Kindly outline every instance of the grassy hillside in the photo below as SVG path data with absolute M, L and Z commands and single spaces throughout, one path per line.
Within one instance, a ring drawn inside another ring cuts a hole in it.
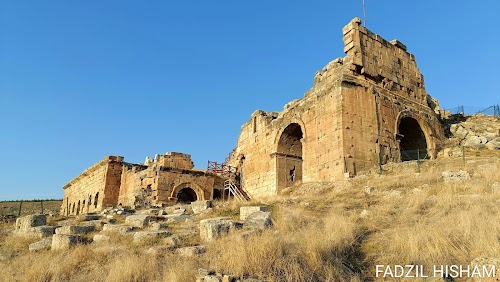
M 500 158 L 469 157 L 464 164 L 461 158 L 450 158 L 422 162 L 420 174 L 416 174 L 416 162 L 385 165 L 382 176 L 375 173 L 333 183 L 309 183 L 290 189 L 287 194 L 261 201 L 271 206 L 275 227 L 260 234 L 244 235 L 237 233 L 207 244 L 207 253 L 192 257 L 179 257 L 174 251 L 157 254 L 148 253 L 149 248 L 162 243 L 158 241 L 139 246 L 131 243 L 130 237 L 117 234 L 110 246 L 86 245 L 62 252 L 45 251 L 37 253 L 28 253 L 27 246 L 30 240 L 16 238 L 9 234 L 0 234 L 0 280 L 5 281 L 150 281 L 194 281 L 198 268 L 203 267 L 240 276 L 249 275 L 273 281 L 365 281 L 376 280 L 374 267 L 378 264 L 417 264 L 429 268 L 437 264 L 469 265 L 474 259 L 500 257 Z M 237 215 L 240 203 L 218 203 L 210 217 Z M 471 177 L 447 182 L 442 176 L 442 171 L 466 171 Z M 190 223 L 169 224 L 174 233 L 185 228 L 196 231 L 198 225 Z M 194 237 L 182 242 L 181 246 L 202 244 Z M 3 229 L 12 229 L 12 225 L 3 225 Z

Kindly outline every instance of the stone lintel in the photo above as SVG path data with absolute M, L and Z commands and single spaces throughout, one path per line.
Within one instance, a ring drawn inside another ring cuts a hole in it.
M 275 158 L 286 158 L 291 159 L 302 160 L 302 157 L 297 156 L 284 153 L 276 152 L 275 152 L 271 154 L 272 159 L 273 158 L 277 157 Z

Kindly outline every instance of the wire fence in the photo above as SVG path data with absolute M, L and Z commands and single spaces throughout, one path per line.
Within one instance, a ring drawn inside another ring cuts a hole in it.
M 443 110 L 452 114 L 461 114 L 465 116 L 468 116 L 476 114 L 481 114 L 488 115 L 496 117 L 500 117 L 500 106 L 497 104 L 486 107 L 481 107 L 469 106 L 459 105 L 455 107 Z
M 21 200 L 19 201 L 15 201 L 3 202 L 1 207 L 0 214 L 2 219 L 14 217 L 14 218 L 19 217 L 23 214 L 30 213 L 38 213 L 44 214 L 45 209 L 44 207 L 44 203 L 47 200 L 37 200 L 27 201 Z M 26 207 L 27 204 L 30 204 L 29 208 Z
M 426 149 L 408 150 L 400 150 L 400 156 L 401 162 L 389 162 L 385 163 L 380 159 L 378 168 L 373 168 L 369 170 L 369 173 L 375 173 L 380 175 L 384 174 L 388 174 L 401 169 L 408 171 L 413 171 L 419 174 L 423 172 L 429 171 L 429 163 L 434 163 L 439 162 L 440 167 L 444 170 L 457 168 L 464 169 L 468 166 L 476 166 L 477 160 L 496 160 L 497 164 L 500 160 L 500 150 L 479 150 L 462 146 L 455 146 L 445 149 L 437 159 L 431 159 L 431 158 Z M 443 159 L 450 160 L 449 163 L 443 162 Z

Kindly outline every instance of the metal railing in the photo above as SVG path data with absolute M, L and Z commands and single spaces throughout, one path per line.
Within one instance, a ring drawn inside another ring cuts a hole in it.
M 481 107 L 469 106 L 459 105 L 456 107 L 451 108 L 447 109 L 444 109 L 445 112 L 448 112 L 452 114 L 461 114 L 467 116 L 468 116 L 476 114 L 481 114 L 488 115 L 496 117 L 500 117 L 500 106 L 497 104 L 486 107 Z
M 228 191 L 228 199 L 231 194 L 232 194 L 234 198 L 241 202 L 243 202 L 247 200 L 245 196 L 233 182 L 233 181 L 229 179 L 224 182 L 224 193 L 222 194 L 225 194 L 225 191 Z
M 211 161 L 208 161 L 207 169 L 207 173 L 215 174 L 220 176 L 229 177 L 233 177 L 237 176 L 237 168 L 226 164 L 227 163 L 219 163 Z

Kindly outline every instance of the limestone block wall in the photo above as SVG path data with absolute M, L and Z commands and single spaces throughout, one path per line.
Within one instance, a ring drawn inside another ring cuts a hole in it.
M 444 137 L 442 129 L 434 110 L 431 106 L 436 104 L 425 90 L 423 77 L 416 64 L 415 56 L 407 52 L 406 46 L 399 41 L 395 40 L 389 42 L 361 26 L 361 21 L 356 18 L 343 28 L 345 51 L 348 55 L 342 60 L 345 67 L 342 75 L 343 117 L 345 122 L 344 131 L 345 154 L 347 170 L 353 174 L 360 170 L 366 169 L 378 164 L 380 159 L 382 163 L 389 161 L 400 161 L 400 146 L 397 136 L 401 119 L 405 117 L 410 117 L 416 120 L 425 136 L 427 147 L 430 157 L 435 157 Z
M 181 169 L 187 169 L 189 170 L 194 168 L 194 164 L 191 159 L 191 155 L 187 154 L 180 153 L 174 152 L 168 152 L 167 154 L 160 156 L 160 161 L 159 161 L 161 166 L 176 168 Z
M 153 196 L 157 203 L 166 203 L 173 200 L 176 200 L 177 196 L 181 189 L 190 188 L 196 193 L 197 200 L 208 200 L 213 198 L 213 193 L 216 176 L 207 174 L 202 171 L 182 170 L 166 167 L 162 167 L 159 171 L 157 189 L 153 191 Z
M 159 205 L 177 201 L 177 196 L 179 191 L 184 188 L 191 188 L 196 194 L 197 200 L 203 200 L 212 199 L 217 176 L 208 174 L 202 171 L 186 170 L 163 166 L 149 167 L 127 164 L 123 169 L 121 177 L 121 190 L 117 202 L 123 206 L 134 207 L 138 204 L 137 201 L 142 196 L 148 198 L 148 204 L 155 205 Z
M 119 189 L 119 184 L 121 176 L 122 164 L 123 157 L 112 156 L 108 156 L 101 160 L 84 171 L 78 176 L 69 182 L 64 187 L 64 196 L 63 203 L 61 207 L 61 214 L 75 215 L 83 213 L 99 211 L 114 201 L 108 197 L 115 197 L 116 193 L 116 189 Z
M 168 153 L 152 159 L 147 159 L 148 165 L 125 163 L 123 157 L 109 156 L 88 168 L 77 177 L 64 186 L 64 201 L 61 208 L 61 214 L 74 215 L 91 212 L 98 212 L 107 207 L 125 206 L 136 208 L 175 202 L 181 190 L 191 192 L 183 188 L 192 188 L 192 194 L 183 195 L 192 201 L 212 199 L 214 187 L 218 189 L 222 188 L 222 180 L 215 176 L 202 171 L 193 170 L 193 163 L 190 155 L 179 153 Z M 188 197 L 195 195 L 193 199 Z
M 251 197 L 269 196 L 302 182 L 326 182 L 343 178 L 346 171 L 351 175 L 384 162 L 401 160 L 400 153 L 403 142 L 425 148 L 433 158 L 445 138 L 436 113 L 436 101 L 429 96 L 425 90 L 423 78 L 416 64 L 415 56 L 405 51 L 407 47 L 397 40 L 389 42 L 361 26 L 361 21 L 356 18 L 343 28 L 346 57 L 333 60 L 315 75 L 313 87 L 302 98 L 291 102 L 284 107 L 283 111 L 270 113 L 259 111 L 253 113 L 250 120 L 242 126 L 236 147 L 229 164 L 238 168 L 243 188 Z M 401 129 L 403 119 L 409 126 L 415 127 Z M 407 139 L 419 137 L 419 142 Z
M 287 104 L 282 113 L 267 113 L 263 111 L 257 111 L 252 114 L 251 120 L 243 125 L 230 165 L 238 167 L 241 174 L 242 185 L 247 193 L 251 196 L 263 196 L 274 195 L 280 190 L 302 182 L 327 181 L 341 177 L 343 172 L 342 149 L 341 92 L 337 85 L 341 82 L 330 75 L 338 70 L 333 65 L 322 73 L 324 80 L 317 84 L 306 94 L 304 98 Z M 300 140 L 300 146 L 296 145 L 294 138 Z M 290 130 L 290 134 L 286 133 Z
M 120 191 L 118 197 L 118 205 L 126 206 L 131 207 L 135 206 L 136 197 L 142 195 L 146 195 L 156 189 L 156 171 L 146 166 L 135 164 L 130 164 L 126 163 L 123 167 L 121 178 L 121 182 Z

